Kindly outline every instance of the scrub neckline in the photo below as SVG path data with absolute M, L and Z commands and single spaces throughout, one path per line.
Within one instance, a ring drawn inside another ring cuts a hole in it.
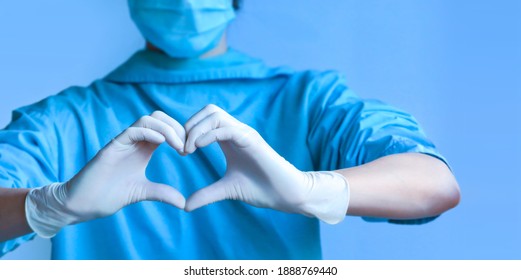
M 170 57 L 160 52 L 146 49 L 138 51 L 119 67 L 107 76 L 105 80 L 121 83 L 165 83 L 169 84 L 201 82 L 215 80 L 238 79 L 258 79 L 293 73 L 294 71 L 286 67 L 277 67 L 275 68 L 266 66 L 262 60 L 255 58 L 249 56 L 232 48 L 228 48 L 226 52 L 222 54 L 205 58 L 196 58 L 182 59 Z

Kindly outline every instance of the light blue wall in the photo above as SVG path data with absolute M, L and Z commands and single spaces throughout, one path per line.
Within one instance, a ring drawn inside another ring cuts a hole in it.
M 286 64 L 299 69 L 336 69 L 345 73 L 351 87 L 363 97 L 381 99 L 413 113 L 449 161 L 461 185 L 462 200 L 460 205 L 434 222 L 423 226 L 402 226 L 367 223 L 351 217 L 338 226 L 322 226 L 324 258 L 339 259 L 521 259 L 521 1 L 447 0 L 432 1 L 404 0 L 400 1 L 350 0 L 245 0 L 245 7 L 230 31 L 231 46 L 262 58 L 272 65 Z M 34 102 L 71 85 L 85 85 L 114 68 L 144 43 L 128 18 L 124 0 L 47 0 L 0 1 L 0 126 L 8 123 L 11 109 Z M 4 259 L 48 258 L 49 243 L 39 239 L 4 257 Z

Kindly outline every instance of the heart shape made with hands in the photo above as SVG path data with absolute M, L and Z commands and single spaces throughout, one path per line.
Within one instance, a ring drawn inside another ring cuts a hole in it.
M 190 118 L 183 127 L 174 120 L 163 113 L 155 113 L 171 128 L 164 131 L 165 140 L 182 155 L 192 154 L 198 148 L 205 147 L 215 142 L 219 144 L 226 157 L 227 167 L 225 175 L 218 181 L 195 192 L 185 201 L 184 210 L 189 212 L 206 205 L 219 201 L 228 199 L 239 200 L 257 207 L 268 208 L 291 213 L 298 213 L 312 217 L 316 217 L 328 223 L 337 223 L 342 220 L 346 213 L 349 199 L 349 185 L 345 177 L 335 172 L 303 172 L 299 170 L 273 150 L 257 131 L 236 119 L 220 108 L 214 105 L 208 105 Z M 176 139 L 167 135 L 176 135 Z
M 225 155 L 227 163 L 227 170 L 224 176 L 216 182 L 193 193 L 186 201 L 184 210 L 189 212 L 206 205 L 226 199 L 241 200 L 254 206 L 261 207 L 277 208 L 284 211 L 293 212 L 285 207 L 277 207 L 278 202 L 273 199 L 281 196 L 280 190 L 275 190 L 269 187 L 269 182 L 275 177 L 283 178 L 281 184 L 286 185 L 296 185 L 295 178 L 299 176 L 299 171 L 275 152 L 254 129 L 239 121 L 220 108 L 214 105 L 208 105 L 192 116 L 183 126 L 163 112 L 154 112 L 150 117 L 146 117 L 136 123 L 136 126 L 142 126 L 159 132 L 164 139 L 158 139 L 157 142 L 166 142 L 182 156 L 186 156 L 193 153 L 199 148 L 205 147 L 215 142 L 219 144 Z M 288 196 L 294 200 L 299 199 L 297 195 Z M 302 184 L 303 180 L 299 179 L 297 184 Z
M 275 152 L 254 129 L 239 121 L 220 108 L 214 105 L 208 105 L 191 117 L 183 127 L 176 120 L 161 112 L 154 112 L 151 116 L 143 118 L 133 126 L 146 127 L 150 135 L 144 136 L 140 134 L 129 136 L 131 142 L 144 141 L 153 143 L 155 147 L 162 142 L 166 142 L 180 154 L 184 156 L 194 153 L 199 148 L 205 147 L 215 142 L 219 144 L 226 157 L 227 167 L 225 175 L 218 181 L 193 193 L 185 202 L 184 208 L 180 206 L 178 201 L 176 206 L 189 212 L 206 205 L 219 201 L 228 199 L 239 200 L 257 207 L 270 208 L 288 212 L 296 212 L 296 208 L 301 206 L 309 193 L 310 178 L 296 168 Z M 175 205 L 162 197 L 160 193 L 156 194 L 157 199 Z M 176 200 L 183 195 L 178 192 Z

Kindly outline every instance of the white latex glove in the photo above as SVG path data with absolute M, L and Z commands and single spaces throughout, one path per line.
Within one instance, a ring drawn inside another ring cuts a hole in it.
M 162 112 L 155 112 L 150 116 L 144 116 L 114 139 L 95 156 L 82 170 L 69 181 L 65 183 L 59 183 L 31 190 L 26 199 L 26 216 L 29 226 L 40 236 L 47 238 L 52 237 L 64 226 L 111 215 L 127 205 L 146 200 L 165 202 L 181 209 L 185 207 L 185 199 L 175 188 L 166 185 L 150 182 L 145 175 L 145 170 L 153 153 L 159 145 L 165 141 L 177 151 L 182 152 L 184 148 L 185 131 L 183 127 L 176 121 Z
M 349 199 L 349 186 L 347 180 L 340 174 L 333 172 L 301 172 L 274 151 L 254 129 L 240 122 L 215 105 L 208 105 L 189 120 L 185 125 L 187 136 L 185 148 L 185 153 L 192 153 L 198 148 L 204 147 L 214 142 L 219 142 L 227 160 L 227 169 L 223 178 L 209 186 L 199 190 L 187 199 L 185 210 L 190 211 L 211 203 L 227 199 L 239 200 L 257 207 L 269 208 L 291 213 L 298 213 L 311 217 L 315 217 L 328 223 L 334 224 L 343 220 L 347 211 Z

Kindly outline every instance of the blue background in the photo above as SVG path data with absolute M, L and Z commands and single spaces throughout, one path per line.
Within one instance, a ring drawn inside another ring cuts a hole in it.
M 432 223 L 421 226 L 402 226 L 363 222 L 360 218 L 349 217 L 340 225 L 322 227 L 324 257 L 328 259 L 521 259 L 521 1 L 454 1 L 450 0 L 428 1 L 264 0 L 246 0 L 244 8 L 230 30 L 230 42 L 233 47 L 266 60 L 270 65 L 288 65 L 298 69 L 336 69 L 345 73 L 352 88 L 363 97 L 380 99 L 411 112 L 417 118 L 451 164 L 462 189 L 462 203 Z M 8 123 L 12 109 L 38 101 L 71 85 L 86 85 L 109 72 L 145 44 L 130 20 L 125 0 L 47 0 L 0 1 L 0 127 Z M 4 259 L 44 259 L 49 257 L 50 243 L 45 240 L 37 239 L 6 255 Z

